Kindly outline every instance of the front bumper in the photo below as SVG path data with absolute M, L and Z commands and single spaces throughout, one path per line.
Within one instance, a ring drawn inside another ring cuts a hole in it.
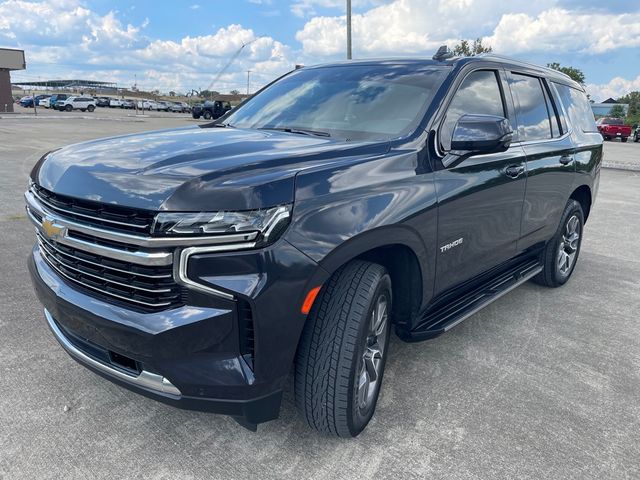
M 309 284 L 323 281 L 325 274 L 317 265 L 282 239 L 269 249 L 232 253 L 195 255 L 190 261 L 189 269 L 192 275 L 211 285 L 233 293 L 235 300 L 229 300 L 198 292 L 189 292 L 189 302 L 183 306 L 157 312 L 143 313 L 103 301 L 79 290 L 64 280 L 45 262 L 36 246 L 29 260 L 29 268 L 37 296 L 45 308 L 45 317 L 56 338 L 73 358 L 96 373 L 131 390 L 176 407 L 231 415 L 244 425 L 250 426 L 277 418 L 284 384 L 289 373 L 305 318 L 298 310 Z M 251 361 L 244 356 L 240 344 L 241 332 L 239 307 L 241 303 L 248 306 L 253 313 L 255 347 Z

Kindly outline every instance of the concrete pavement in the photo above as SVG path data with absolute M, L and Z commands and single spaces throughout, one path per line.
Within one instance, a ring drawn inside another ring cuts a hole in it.
M 393 338 L 378 410 L 367 430 L 355 440 L 326 438 L 308 429 L 295 411 L 291 386 L 286 393 L 280 420 L 261 425 L 257 433 L 248 432 L 227 417 L 177 410 L 124 390 L 84 369 L 68 357 L 49 333 L 29 282 L 25 262 L 34 240 L 33 229 L 24 217 L 22 195 L 30 168 L 44 151 L 63 144 L 106 135 L 186 124 L 189 119 L 148 119 L 142 122 L 91 122 L 80 119 L 61 122 L 0 121 L 0 435 L 0 479 L 151 478 L 157 479 L 230 478 L 292 479 L 401 478 L 468 479 L 513 478 L 640 479 L 640 241 L 640 173 L 603 170 L 599 195 L 586 228 L 582 252 L 572 280 L 563 288 L 551 290 L 528 282 L 436 340 L 410 345 Z

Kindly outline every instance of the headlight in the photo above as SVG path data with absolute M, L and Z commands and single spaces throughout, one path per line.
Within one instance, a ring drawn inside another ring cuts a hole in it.
M 288 225 L 291 214 L 291 204 L 269 208 L 245 211 L 231 211 L 180 213 L 163 212 L 156 215 L 153 226 L 153 234 L 158 235 L 195 236 L 208 236 L 253 233 L 259 234 L 256 239 L 258 244 L 268 244 L 276 240 Z

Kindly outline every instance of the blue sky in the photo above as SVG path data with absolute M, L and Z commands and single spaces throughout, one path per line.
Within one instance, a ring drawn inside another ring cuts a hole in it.
M 217 90 L 246 89 L 246 70 L 251 70 L 251 90 L 291 69 L 297 63 L 311 64 L 344 58 L 344 0 L 296 0 L 289 2 L 278 0 L 153 1 L 61 0 L 0 0 L 0 46 L 25 48 L 29 70 L 12 74 L 15 81 L 70 77 L 85 77 L 115 82 L 129 86 L 136 81 L 142 88 L 180 91 L 211 87 Z M 461 39 L 482 38 L 499 53 L 542 64 L 555 61 L 582 69 L 587 76 L 587 88 L 596 100 L 640 89 L 640 1 L 620 1 L 604 2 L 588 0 L 354 0 L 354 57 L 407 56 L 431 56 L 438 45 L 445 43 L 451 46 Z M 243 43 L 248 45 L 213 86 L 212 81 Z

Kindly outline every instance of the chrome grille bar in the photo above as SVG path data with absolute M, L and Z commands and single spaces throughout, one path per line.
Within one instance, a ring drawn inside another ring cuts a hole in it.
M 131 302 L 148 307 L 158 308 L 171 306 L 171 302 L 165 302 L 155 303 L 140 301 L 140 300 L 129 297 L 122 296 L 117 294 L 105 291 L 99 288 L 95 287 L 91 285 L 81 283 L 52 264 L 47 261 L 47 265 L 57 272 L 58 274 L 67 279 L 86 288 L 93 290 L 102 294 L 106 294 L 112 297 L 116 298 L 125 302 Z
M 58 224 L 68 229 L 115 242 L 142 247 L 151 248 L 203 245 L 215 245 L 230 244 L 256 240 L 258 232 L 200 237 L 152 237 L 135 235 L 113 231 L 80 223 L 64 217 L 57 213 L 51 211 L 41 205 L 31 191 L 26 191 L 25 196 L 28 209 L 42 217 L 50 217 Z M 235 248 L 231 244 L 229 249 Z M 38 222 L 32 216 L 33 221 Z
M 43 255 L 47 260 L 50 265 L 53 262 L 60 266 L 78 273 L 95 279 L 101 282 L 105 282 L 123 287 L 145 292 L 154 293 L 169 293 L 173 290 L 169 288 L 163 288 L 151 289 L 121 282 L 96 275 L 73 266 L 68 263 L 63 261 L 58 258 L 40 241 L 39 246 Z
M 63 251 L 54 245 L 38 232 L 36 232 L 37 238 L 41 243 L 45 243 L 47 247 L 54 250 L 59 254 L 73 259 L 77 261 L 82 262 L 102 268 L 130 275 L 132 274 L 132 272 L 92 261 L 73 255 Z M 164 279 L 171 278 L 172 274 L 153 275 L 135 272 L 135 276 L 140 276 L 151 279 Z
M 148 223 L 141 225 L 113 220 L 80 213 L 72 210 L 66 210 L 60 207 L 54 205 L 50 202 L 42 197 L 33 187 L 30 191 L 39 202 L 47 208 L 53 211 L 64 215 L 64 214 L 76 216 L 99 222 L 104 222 L 129 228 L 141 229 L 144 230 L 150 228 L 150 223 Z

